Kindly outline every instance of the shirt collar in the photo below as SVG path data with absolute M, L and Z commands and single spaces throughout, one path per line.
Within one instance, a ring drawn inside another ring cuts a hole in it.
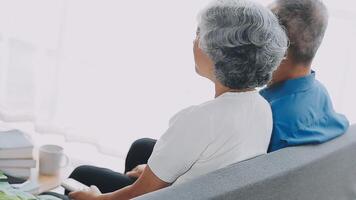
M 312 71 L 310 74 L 299 78 L 291 79 L 278 83 L 275 84 L 266 88 L 263 92 L 264 93 L 268 95 L 269 93 L 270 98 L 277 97 L 279 97 L 289 95 L 295 93 L 306 91 L 312 87 L 315 81 L 315 71 Z

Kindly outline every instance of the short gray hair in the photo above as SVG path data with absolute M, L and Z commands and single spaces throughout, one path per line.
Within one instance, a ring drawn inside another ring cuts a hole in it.
M 290 41 L 289 53 L 293 61 L 298 64 L 310 64 L 312 61 L 323 39 L 328 23 L 328 13 L 327 9 L 323 3 L 319 0 L 277 0 L 276 7 L 273 11 L 277 16 L 280 20 L 281 24 L 287 29 L 288 36 Z
M 256 3 L 244 0 L 214 0 L 207 8 L 202 11 L 198 17 L 198 25 L 200 41 L 200 48 L 213 60 L 215 67 L 215 76 L 224 86 L 234 89 L 252 89 L 258 87 L 263 86 L 271 80 L 272 73 L 280 63 L 285 55 L 288 44 L 288 40 L 285 32 L 279 24 L 278 20 L 272 12 L 263 6 Z

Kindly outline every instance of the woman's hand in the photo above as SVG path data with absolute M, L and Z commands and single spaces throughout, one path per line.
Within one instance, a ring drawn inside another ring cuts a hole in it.
M 125 187 L 116 191 L 109 193 L 103 194 L 98 197 L 98 199 L 94 197 L 94 198 L 91 199 L 91 195 L 86 199 L 91 200 L 127 200 L 132 199 L 141 195 L 164 188 L 170 185 L 170 184 L 165 182 L 157 177 L 152 171 L 148 165 L 144 165 L 140 167 L 137 168 L 144 168 L 144 170 L 137 180 L 131 185 Z
M 88 190 L 72 192 L 69 195 L 70 199 L 75 200 L 100 200 L 103 199 L 99 197 L 101 197 L 101 193 L 99 189 L 95 186 L 91 186 Z
M 147 165 L 148 164 L 141 164 L 143 165 L 139 165 L 135 167 L 135 168 L 125 174 L 128 175 L 130 177 L 138 178 L 143 172 L 145 169 Z

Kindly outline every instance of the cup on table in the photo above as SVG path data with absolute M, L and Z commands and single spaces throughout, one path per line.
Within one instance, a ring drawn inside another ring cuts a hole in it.
M 68 156 L 65 155 L 63 151 L 64 150 L 61 146 L 55 145 L 44 145 L 39 148 L 39 173 L 43 175 L 55 175 L 59 174 L 60 170 L 65 167 L 69 164 L 69 160 Z

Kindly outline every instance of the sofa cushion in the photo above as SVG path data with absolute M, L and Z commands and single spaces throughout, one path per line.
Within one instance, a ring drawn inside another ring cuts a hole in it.
M 252 200 L 285 200 L 289 199 L 302 200 L 352 200 L 356 199 L 356 125 L 352 125 L 349 129 L 347 133 L 342 136 L 321 145 L 312 145 L 286 148 L 272 153 L 241 162 L 200 177 L 192 181 L 185 183 L 176 185 L 138 197 L 137 200 L 155 199 L 159 200 L 168 199 L 173 200 L 226 199 L 237 200 L 235 199 Z

